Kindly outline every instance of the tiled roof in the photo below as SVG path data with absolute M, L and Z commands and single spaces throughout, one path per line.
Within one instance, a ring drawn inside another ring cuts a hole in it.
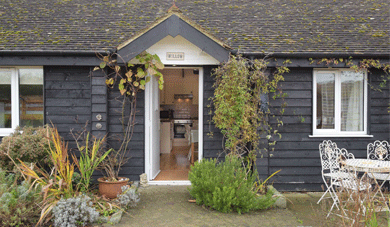
M 335 53 L 390 54 L 390 40 L 389 36 L 390 16 L 388 0 L 202 0 L 198 1 L 190 0 L 177 0 L 176 4 L 185 16 L 197 23 L 209 32 L 234 49 L 240 52 L 253 53 Z M 0 51 L 10 50 L 29 51 L 41 50 L 76 51 L 99 51 L 113 48 L 128 40 L 141 29 L 148 27 L 157 19 L 163 16 L 172 5 L 172 0 L 19 0 L 0 0 Z

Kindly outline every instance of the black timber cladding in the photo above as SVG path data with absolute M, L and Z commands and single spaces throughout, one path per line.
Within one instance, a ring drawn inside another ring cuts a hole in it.
M 269 175 L 278 170 L 283 170 L 271 180 L 277 189 L 294 191 L 307 190 L 321 190 L 322 181 L 318 145 L 323 139 L 330 139 L 336 142 L 338 146 L 346 148 L 358 158 L 365 158 L 367 144 L 376 140 L 389 140 L 390 124 L 388 109 L 390 101 L 390 93 L 389 84 L 380 91 L 369 89 L 368 108 L 369 134 L 374 136 L 370 138 L 308 138 L 312 133 L 312 78 L 314 66 L 300 67 L 295 64 L 290 73 L 285 75 L 285 80 L 282 84 L 283 90 L 289 95 L 286 99 L 288 105 L 282 119 L 285 125 L 279 129 L 282 135 L 281 139 L 275 138 L 277 142 L 272 157 L 265 156 L 257 161 L 257 167 L 261 177 Z M 120 111 L 120 104 L 114 99 L 119 96 L 119 92 L 111 91 L 107 94 L 108 100 L 105 100 L 103 75 L 94 79 L 90 77 L 92 68 L 88 66 L 44 66 L 44 82 L 45 122 L 55 124 L 64 138 L 74 147 L 73 140 L 69 133 L 71 129 L 78 131 L 88 122 L 97 123 L 95 113 L 104 113 L 104 105 L 107 105 L 106 128 L 104 129 L 109 135 L 109 143 L 114 147 L 118 147 L 118 141 L 113 137 L 121 132 Z M 222 136 L 210 121 L 212 116 L 207 106 L 214 90 L 212 86 L 214 82 L 210 71 L 217 66 L 204 66 L 204 158 L 222 157 Z M 122 174 L 133 180 L 137 180 L 139 175 L 144 172 L 145 165 L 144 160 L 144 96 L 142 92 L 138 98 L 137 119 L 137 124 L 130 151 L 128 155 L 132 157 L 123 169 Z M 371 69 L 369 75 L 369 83 L 375 88 L 380 88 L 382 70 Z M 271 106 L 277 106 L 282 101 L 270 99 Z M 94 131 L 91 124 L 87 124 L 87 130 Z M 209 131 L 215 132 L 213 138 L 208 135 Z M 276 123 L 271 119 L 271 123 Z
M 105 82 L 106 78 L 104 72 L 100 70 L 94 71 L 91 75 L 91 119 L 92 124 L 91 129 L 91 133 L 98 138 L 104 137 L 107 133 L 107 125 L 108 113 L 107 115 L 108 110 L 107 105 L 108 105 L 107 98 L 107 87 Z
M 109 146 L 118 149 L 120 144 L 118 136 L 122 133 L 121 112 L 120 93 L 114 89 L 108 91 L 105 82 L 105 78 L 103 72 L 99 71 L 92 72 L 92 67 L 56 67 L 44 66 L 45 94 L 44 100 L 45 104 L 45 115 L 46 123 L 52 123 L 57 127 L 60 134 L 68 142 L 71 149 L 76 147 L 70 131 L 79 132 L 88 123 L 86 129 L 96 136 L 108 135 L 107 141 Z M 144 173 L 144 93 L 139 93 L 137 101 L 137 115 L 135 131 L 130 146 L 130 152 L 126 155 L 130 158 L 128 163 L 124 165 L 120 174 L 122 176 L 128 177 L 132 180 L 139 180 L 139 175 Z M 100 172 L 95 172 L 94 176 L 101 176 Z M 101 128 L 95 127 L 98 123 L 102 124 Z M 97 115 L 101 115 L 101 120 L 98 120 Z M 124 112 L 128 114 L 129 108 Z
M 62 55 L 61 52 L 49 51 L 38 51 L 34 52 L 30 51 L 0 51 L 0 61 L 2 66 L 42 66 L 44 62 L 44 66 L 56 66 L 60 65 L 65 66 L 94 66 L 99 65 L 101 61 L 95 55 L 99 52 L 92 51 L 88 53 L 78 52 L 74 52 L 68 55 Z
M 131 141 L 129 145 L 129 150 L 125 157 L 130 157 L 129 161 L 122 167 L 120 174 L 122 176 L 127 177 L 131 180 L 139 180 L 139 175 L 145 172 L 145 165 L 144 161 L 145 157 L 145 137 L 144 112 L 145 101 L 144 96 L 144 92 L 140 92 L 137 96 L 137 102 L 136 119 L 134 131 Z M 120 146 L 123 129 L 122 122 L 122 104 L 123 98 L 120 94 L 116 87 L 113 89 L 109 89 L 107 97 L 108 97 L 108 119 L 107 123 L 108 141 L 109 146 L 117 150 Z M 124 107 L 125 112 L 125 116 L 129 114 L 130 108 L 128 105 Z
M 285 81 L 281 83 L 282 89 L 288 96 L 285 100 L 287 104 L 284 115 L 280 117 L 285 125 L 277 130 L 282 134 L 282 139 L 276 138 L 270 139 L 277 141 L 271 156 L 266 153 L 259 154 L 256 164 L 260 179 L 263 179 L 281 168 L 281 172 L 272 178 L 271 181 L 277 189 L 291 191 L 321 191 L 322 180 L 321 173 L 321 166 L 318 147 L 321 142 L 326 139 L 330 139 L 338 144 L 338 146 L 346 149 L 354 154 L 356 158 L 366 158 L 366 148 L 367 144 L 376 140 L 389 140 L 390 124 L 390 117 L 387 109 L 390 102 L 390 93 L 389 84 L 381 91 L 369 90 L 368 101 L 368 122 L 369 134 L 374 137 L 362 138 L 355 137 L 347 138 L 338 137 L 328 138 L 311 138 L 308 136 L 312 134 L 312 88 L 313 68 L 290 68 L 291 72 L 285 75 Z M 208 106 L 206 105 L 210 104 L 209 97 L 212 97 L 214 90 L 212 86 L 214 82 L 213 78 L 210 76 L 212 67 L 204 67 L 204 148 L 204 158 L 216 158 L 223 157 L 222 146 L 222 142 L 223 136 L 211 121 L 212 115 Z M 369 82 L 373 87 L 378 88 L 381 81 L 379 76 L 383 75 L 383 71 L 379 70 L 371 70 L 369 77 Z M 282 100 L 278 99 L 274 100 L 270 99 L 271 110 L 276 113 Z M 276 120 L 271 118 L 270 123 L 276 129 Z M 213 132 L 212 138 L 207 134 Z
M 269 175 L 281 168 L 281 172 L 272 178 L 273 183 L 276 188 L 281 190 L 296 191 L 320 191 L 323 183 L 321 176 L 321 166 L 318 147 L 321 142 L 329 139 L 337 143 L 338 147 L 345 148 L 350 152 L 354 154 L 356 158 L 366 158 L 366 150 L 367 144 L 376 140 L 389 140 L 390 124 L 387 109 L 389 102 L 389 85 L 380 92 L 369 90 L 368 110 L 369 132 L 373 137 L 364 138 L 354 137 L 337 137 L 311 138 L 308 136 L 312 134 L 312 88 L 313 68 L 292 68 L 290 73 L 285 75 L 285 81 L 281 83 L 283 89 L 289 96 L 285 99 L 287 103 L 285 114 L 281 118 L 285 125 L 278 130 L 282 134 L 282 138 L 273 138 L 278 141 L 275 146 L 275 150 L 269 158 Z M 369 80 L 374 87 L 378 87 L 380 82 L 380 76 L 384 74 L 379 70 L 372 70 L 369 76 Z M 270 105 L 275 107 L 279 105 L 281 100 L 274 100 L 270 99 Z M 271 123 L 275 125 L 275 121 L 271 120 Z
M 203 104 L 204 102 L 203 111 L 203 158 L 219 158 L 224 157 L 223 149 L 222 146 L 222 142 L 223 136 L 220 132 L 214 125 L 212 121 L 212 117 L 213 115 L 211 107 L 210 109 L 211 102 L 208 98 L 213 97 L 214 93 L 214 87 L 213 89 L 214 80 L 211 75 L 213 70 L 217 66 L 203 66 L 204 74 L 204 89 Z M 208 135 L 212 132 L 213 136 Z
M 65 140 L 69 142 L 70 147 L 75 147 L 75 143 L 70 133 L 71 129 L 75 132 L 80 131 L 88 123 L 86 128 L 89 132 L 91 128 L 90 124 L 91 120 L 91 88 L 90 67 L 74 67 L 44 66 L 44 88 L 45 124 L 52 124 L 56 126 L 61 136 L 65 138 Z

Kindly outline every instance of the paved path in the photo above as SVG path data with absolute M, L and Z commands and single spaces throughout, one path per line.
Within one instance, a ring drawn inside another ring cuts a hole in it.
M 240 215 L 236 213 L 225 214 L 202 207 L 188 201 L 190 198 L 187 188 L 189 186 L 150 186 L 145 189 L 141 189 L 141 201 L 136 208 L 132 208 L 123 217 L 121 221 L 117 226 L 121 227 L 142 226 L 202 226 L 206 227 L 217 226 L 300 226 L 298 219 L 294 217 L 293 213 L 287 209 L 275 209 L 248 213 Z

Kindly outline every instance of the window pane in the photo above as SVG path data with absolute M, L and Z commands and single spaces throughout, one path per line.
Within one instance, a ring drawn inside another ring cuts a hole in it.
M 363 84 L 364 86 L 364 81 L 363 73 L 359 73 L 352 71 L 342 71 L 340 76 L 341 82 L 341 131 L 363 131 L 363 113 L 364 102 L 363 104 L 364 96 L 364 91 Z
M 11 128 L 11 81 L 12 71 L 4 70 L 0 70 L 0 128 Z
M 43 125 L 43 69 L 20 69 L 19 71 L 20 79 L 19 83 L 20 105 L 20 126 L 33 126 L 35 127 Z
M 316 78 L 317 84 L 317 108 L 316 129 L 335 129 L 335 120 L 334 122 L 335 114 L 335 73 L 319 73 Z

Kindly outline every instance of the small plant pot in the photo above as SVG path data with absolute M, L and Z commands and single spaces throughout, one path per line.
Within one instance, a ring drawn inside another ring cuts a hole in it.
M 99 192 L 101 195 L 106 197 L 112 199 L 116 198 L 118 194 L 122 193 L 121 187 L 127 185 L 129 181 L 129 179 L 128 178 L 120 177 L 118 181 L 108 181 L 104 178 L 100 178 L 98 179 L 99 185 Z

